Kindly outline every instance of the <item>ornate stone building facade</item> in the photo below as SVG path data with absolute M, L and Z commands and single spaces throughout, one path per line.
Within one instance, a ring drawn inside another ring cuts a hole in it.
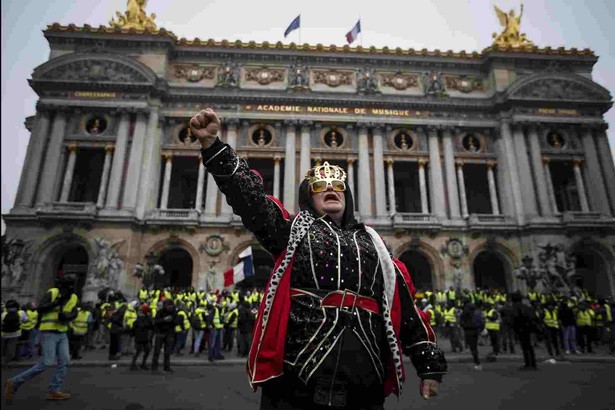
M 24 299 L 39 296 L 59 273 L 76 275 L 84 299 L 93 299 L 101 287 L 117 287 L 132 295 L 142 284 L 134 272 L 144 272 L 148 280 L 169 286 L 222 287 L 222 271 L 236 263 L 239 252 L 253 245 L 258 285 L 274 264 L 236 217 L 199 160 L 199 145 L 186 126 L 190 117 L 201 108 L 214 107 L 223 119 L 223 137 L 262 174 L 267 191 L 280 198 L 291 212 L 297 212 L 297 188 L 308 167 L 326 160 L 346 168 L 359 219 L 381 232 L 393 254 L 408 264 L 419 288 L 472 287 L 526 288 L 518 273 L 561 274 L 562 285 L 582 285 L 603 296 L 615 294 L 615 172 L 603 115 L 612 105 L 610 93 L 591 79 L 596 57 L 590 50 L 492 46 L 479 53 L 429 51 L 425 50 L 222 42 L 180 39 L 164 29 L 65 27 L 54 23 L 43 32 L 51 47 L 50 60 L 35 69 L 29 82 L 39 97 L 35 115 L 25 121 L 31 137 L 14 207 L 5 217 L 10 258 L 3 257 L 3 291 Z

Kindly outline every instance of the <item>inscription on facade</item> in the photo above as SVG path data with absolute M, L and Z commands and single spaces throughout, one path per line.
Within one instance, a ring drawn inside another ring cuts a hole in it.
M 275 112 L 286 113 L 317 114 L 353 115 L 374 115 L 400 117 L 427 117 L 430 113 L 427 111 L 404 110 L 394 109 L 372 108 L 333 107 L 321 106 L 302 106 L 280 105 L 272 105 L 265 104 L 261 105 L 247 105 L 243 106 L 243 110 L 250 111 Z
M 68 96 L 70 98 L 83 98 L 106 99 L 116 99 L 122 97 L 122 93 L 110 92 L 106 92 L 84 91 L 75 91 L 69 93 Z

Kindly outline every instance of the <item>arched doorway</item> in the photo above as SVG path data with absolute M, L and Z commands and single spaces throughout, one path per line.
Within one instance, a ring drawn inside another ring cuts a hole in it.
M 509 270 L 506 261 L 497 253 L 493 251 L 485 250 L 479 253 L 475 258 L 473 264 L 473 270 L 476 288 L 486 289 L 500 289 L 508 292 L 508 285 L 506 277 Z
M 74 244 L 58 253 L 58 260 L 54 267 L 55 279 L 62 277 L 72 277 L 75 281 L 75 292 L 80 299 L 82 298 L 82 292 L 88 270 L 89 258 L 86 250 L 82 245 Z
M 574 252 L 576 259 L 575 268 L 576 272 L 570 281 L 572 285 L 589 290 L 591 294 L 598 298 L 610 297 L 612 295 L 611 286 L 608 276 L 609 267 L 604 258 L 596 251 L 586 246 Z
M 434 287 L 431 264 L 426 256 L 420 252 L 415 250 L 407 250 L 401 254 L 399 258 L 407 267 L 414 285 L 417 290 L 433 290 Z
M 192 258 L 189 252 L 182 248 L 177 247 L 164 250 L 161 254 L 159 258 L 158 264 L 162 266 L 165 272 L 164 276 L 159 280 L 161 281 L 155 285 L 162 287 L 168 287 L 180 289 L 188 288 L 192 286 L 193 262 Z
M 263 249 L 252 247 L 252 252 L 254 276 L 248 278 L 237 284 L 237 287 L 241 289 L 248 289 L 257 288 L 264 289 L 268 281 L 274 266 L 272 255 Z

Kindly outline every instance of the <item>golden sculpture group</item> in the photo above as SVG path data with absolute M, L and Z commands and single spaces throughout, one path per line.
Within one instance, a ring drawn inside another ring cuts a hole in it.
M 157 29 L 157 26 L 154 21 L 156 16 L 153 12 L 149 18 L 144 10 L 147 4 L 147 0 L 127 0 L 127 9 L 125 13 L 115 12 L 118 18 L 118 22 L 113 18 L 109 21 L 110 27 L 128 29 L 132 28 L 139 29 L 145 29 L 153 31 Z
M 525 33 L 520 33 L 520 24 L 523 11 L 523 4 L 521 4 L 519 16 L 515 16 L 515 12 L 512 8 L 509 13 L 506 13 L 496 6 L 494 6 L 496 14 L 500 22 L 504 29 L 500 34 L 493 33 L 494 41 L 494 45 L 505 47 L 528 47 L 526 46 L 534 47 L 533 43 L 527 39 Z

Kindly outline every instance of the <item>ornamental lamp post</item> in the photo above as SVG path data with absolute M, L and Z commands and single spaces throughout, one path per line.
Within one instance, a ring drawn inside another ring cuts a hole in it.
M 145 256 L 145 265 L 138 262 L 135 266 L 133 276 L 141 279 L 145 288 L 149 289 L 153 286 L 157 285 L 158 279 L 158 275 L 164 275 L 164 270 L 161 266 L 156 264 L 158 259 L 158 255 L 151 251 Z
M 539 270 L 533 266 L 533 258 L 529 255 L 525 255 L 522 259 L 522 266 L 517 269 L 517 277 L 521 280 L 525 281 L 528 288 L 532 291 L 534 290 L 542 276 Z

